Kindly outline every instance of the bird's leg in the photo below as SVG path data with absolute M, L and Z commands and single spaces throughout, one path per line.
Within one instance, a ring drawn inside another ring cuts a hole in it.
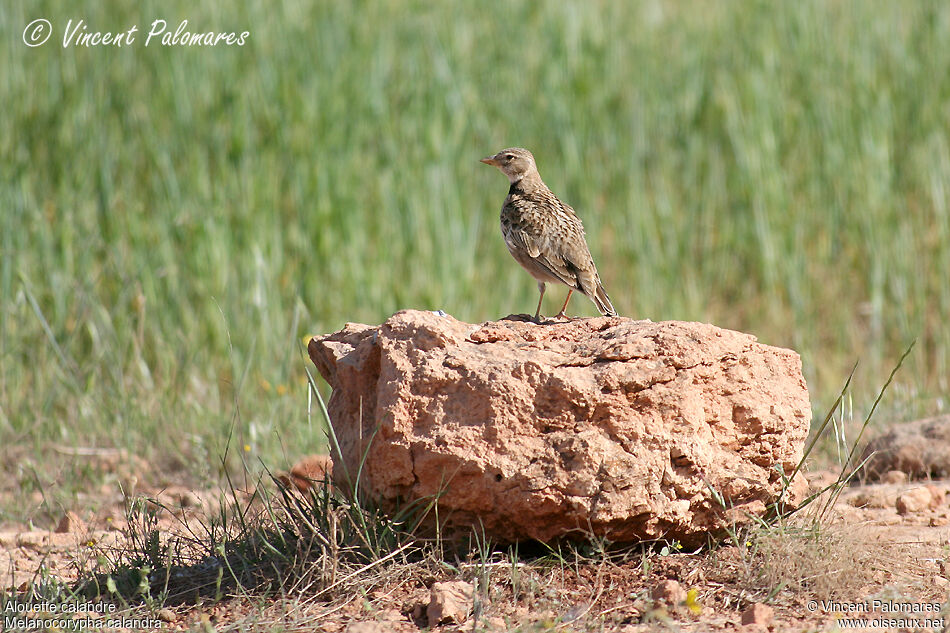
M 540 311 L 545 290 L 545 283 L 541 282 L 538 282 L 538 287 L 540 294 L 539 301 L 534 319 L 535 323 L 540 323 Z
M 562 318 L 571 319 L 566 314 L 566 309 L 571 297 L 574 290 L 570 288 L 566 299 L 560 311 L 557 315 L 557 318 Z

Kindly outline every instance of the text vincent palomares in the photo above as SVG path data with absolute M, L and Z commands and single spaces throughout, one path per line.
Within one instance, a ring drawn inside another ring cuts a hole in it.
M 210 31 L 199 33 L 193 33 L 186 30 L 189 21 L 183 20 L 174 31 L 169 31 L 165 20 L 157 19 L 152 22 L 148 33 L 144 41 L 146 48 L 152 42 L 153 38 L 163 46 L 214 46 L 220 44 L 243 46 L 250 34 L 247 30 L 238 34 L 234 32 L 219 32 Z M 111 46 L 120 47 L 133 44 L 138 27 L 133 25 L 125 31 L 117 32 L 90 32 L 81 18 L 75 23 L 70 19 L 67 23 L 63 36 L 63 47 L 74 46 Z

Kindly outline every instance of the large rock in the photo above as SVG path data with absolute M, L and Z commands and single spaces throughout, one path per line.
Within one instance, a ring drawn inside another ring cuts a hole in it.
M 334 389 L 327 406 L 340 449 L 334 455 L 334 478 L 351 486 L 358 479 L 362 491 L 385 506 L 438 497 L 439 519 L 445 526 L 477 525 L 496 540 L 551 539 L 591 533 L 619 542 L 663 538 L 692 543 L 705 540 L 705 535 L 764 513 L 800 460 L 810 421 L 810 404 L 797 353 L 759 344 L 753 336 L 698 323 L 636 321 L 616 316 L 537 325 L 518 317 L 475 325 L 433 312 L 403 311 L 376 327 L 349 323 L 340 332 L 312 339 L 308 351 L 319 372 Z M 806 487 L 800 474 L 785 497 L 793 505 Z

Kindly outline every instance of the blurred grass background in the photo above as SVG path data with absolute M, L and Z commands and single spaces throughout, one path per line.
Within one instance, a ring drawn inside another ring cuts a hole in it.
M 400 308 L 443 309 L 462 320 L 479 321 L 534 310 L 536 284 L 509 258 L 496 222 L 508 183 L 477 159 L 512 144 L 533 149 L 546 182 L 583 217 L 604 282 L 621 314 L 640 318 L 698 320 L 753 333 L 762 341 L 800 351 L 816 412 L 825 412 L 856 361 L 860 362 L 848 403 L 860 417 L 909 342 L 919 341 L 885 402 L 886 421 L 946 410 L 950 359 L 950 139 L 950 5 L 936 1 L 722 2 L 245 2 L 233 7 L 180 1 L 127 3 L 85 1 L 0 4 L 0 339 L 0 450 L 9 483 L 22 489 L 85 479 L 84 461 L 64 448 L 122 448 L 196 481 L 214 477 L 225 461 L 281 467 L 324 443 L 320 419 L 308 417 L 303 336 L 335 330 L 348 321 L 378 323 Z M 251 31 L 245 47 L 144 48 L 144 35 L 155 18 L 196 31 Z M 84 20 L 90 31 L 140 30 L 134 46 L 63 49 L 62 33 L 69 18 Z M 50 19 L 55 32 L 45 47 L 27 48 L 20 39 L 25 25 L 38 16 Z M 593 305 L 580 296 L 571 303 L 575 314 L 593 315 Z M 548 314 L 563 300 L 563 289 L 549 297 Z

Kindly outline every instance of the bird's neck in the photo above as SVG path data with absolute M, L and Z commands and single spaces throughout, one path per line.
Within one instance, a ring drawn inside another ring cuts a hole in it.
M 544 184 L 536 170 L 525 173 L 520 179 L 511 182 L 509 191 L 509 195 L 515 193 L 530 193 L 545 188 Z

